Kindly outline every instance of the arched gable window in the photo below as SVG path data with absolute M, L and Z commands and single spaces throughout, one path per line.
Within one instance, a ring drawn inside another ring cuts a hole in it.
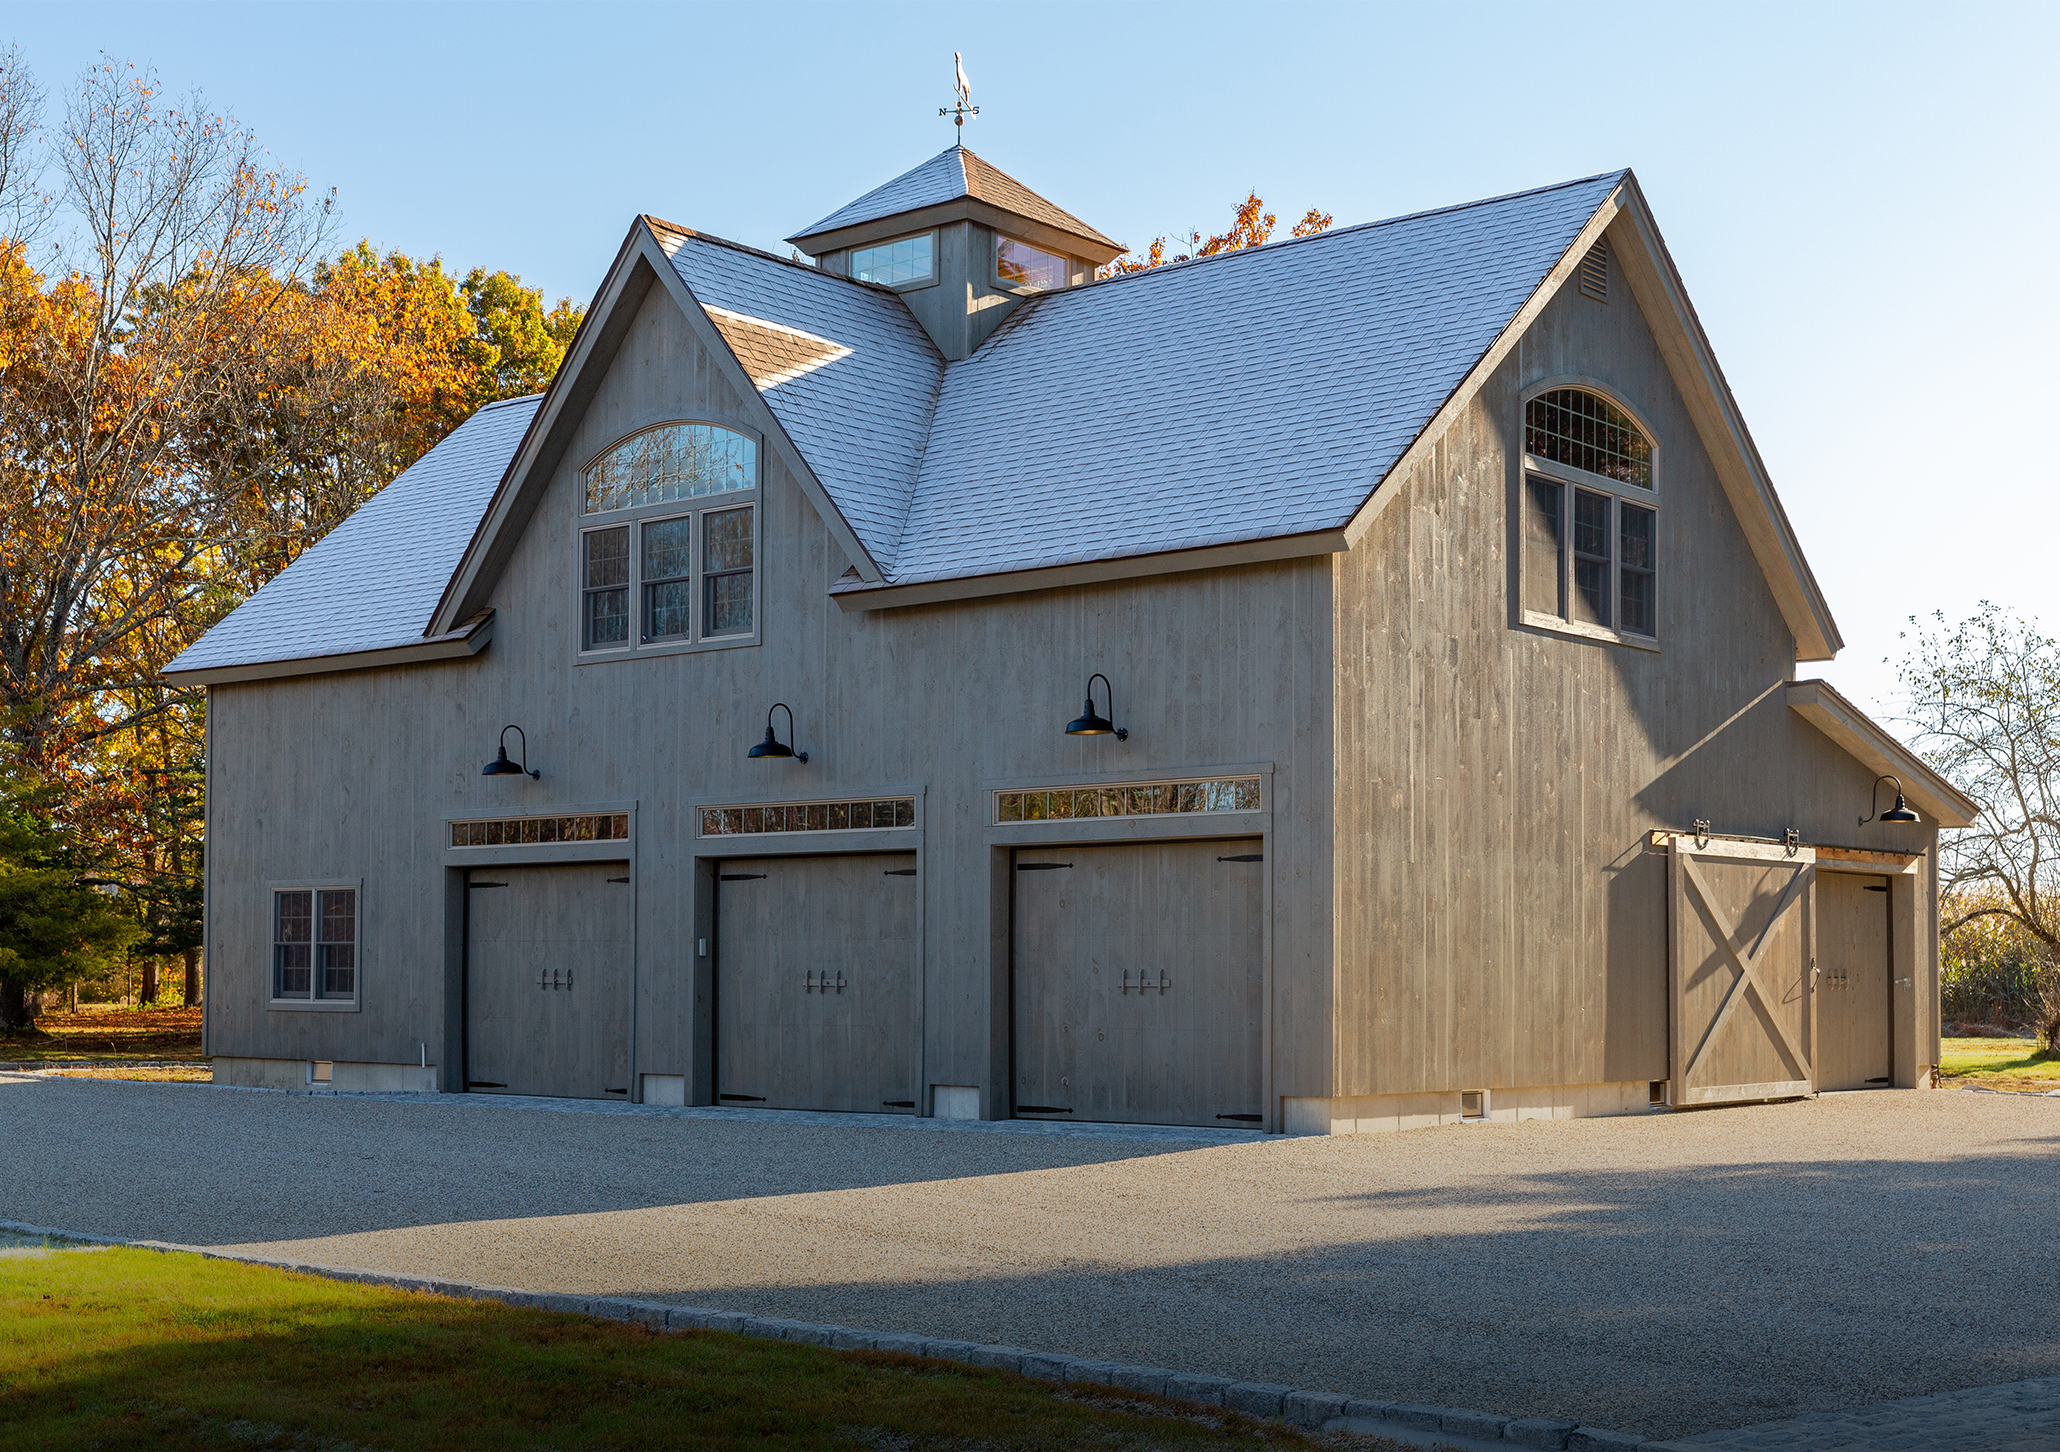
M 585 511 L 591 513 L 755 488 L 757 484 L 756 441 L 744 434 L 708 423 L 671 423 L 644 430 L 609 449 L 588 467 Z
M 1636 421 L 1600 393 L 1567 386 L 1545 391 L 1527 401 L 1524 420 L 1524 532 L 1521 588 L 1525 623 L 1650 645 L 1658 638 L 1659 529 L 1653 443 Z
M 611 516 L 581 528 L 580 652 L 629 653 L 651 647 L 675 649 L 706 643 L 745 644 L 755 638 L 756 508 L 749 494 L 759 488 L 757 440 L 746 434 L 710 423 L 677 422 L 646 429 L 612 446 L 587 466 L 583 513 Z M 681 508 L 689 501 L 707 501 L 703 508 Z

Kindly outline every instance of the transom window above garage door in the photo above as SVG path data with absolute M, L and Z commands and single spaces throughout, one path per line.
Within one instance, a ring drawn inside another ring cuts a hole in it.
M 995 822 L 1007 822 L 1114 817 L 1159 816 L 1259 810 L 1260 788 L 1257 776 L 1145 783 L 1126 783 L 1037 790 L 1002 791 L 995 794 Z
M 703 808 L 699 832 L 704 836 L 791 832 L 845 831 L 914 826 L 914 798 L 898 797 L 857 801 L 831 801 Z
M 465 847 L 628 840 L 628 814 L 583 814 L 581 815 L 455 821 L 451 823 L 451 847 Z

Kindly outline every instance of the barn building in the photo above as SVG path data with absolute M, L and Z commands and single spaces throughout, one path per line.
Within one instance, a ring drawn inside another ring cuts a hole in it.
M 209 688 L 206 1048 L 226 1084 L 514 1094 L 896 1114 L 1359 1132 L 1457 1120 L 1615 1113 L 1929 1081 L 1937 1056 L 1937 834 L 1977 809 L 1800 663 L 1831 658 L 1841 639 L 1631 172 L 1623 172 L 1101 280 L 1120 245 L 967 150 L 954 147 L 795 234 L 798 261 L 639 216 L 548 392 L 483 409 L 174 662 L 169 677 Z

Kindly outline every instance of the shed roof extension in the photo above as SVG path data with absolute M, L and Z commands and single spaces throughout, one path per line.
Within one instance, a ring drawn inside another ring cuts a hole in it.
M 406 652 L 412 658 L 470 654 L 485 643 L 477 627 L 453 630 L 449 651 L 424 653 L 426 626 L 540 400 L 538 395 L 486 405 L 171 662 L 165 674 L 186 681 L 263 678 L 269 665 L 313 661 L 385 663 L 389 653 Z

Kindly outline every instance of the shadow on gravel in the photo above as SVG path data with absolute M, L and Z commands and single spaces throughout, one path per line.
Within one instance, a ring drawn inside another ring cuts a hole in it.
M 2060 1373 L 2060 1337 L 2052 1330 L 2051 1297 L 2060 1275 L 2051 1208 L 2060 1192 L 2060 1137 L 2020 1141 L 2027 1155 L 1950 1157 L 1934 1163 L 1797 1161 L 1737 1169 L 1527 1174 L 1490 1189 L 1368 1190 L 1328 1201 L 1365 1208 L 1363 1235 L 1306 1251 L 937 1280 L 767 1283 L 717 1296 L 657 1283 L 623 1293 L 806 1320 L 992 1342 L 1379 1398 L 1551 1417 L 1662 1438 Z M 1172 1250 L 1179 1242 L 1156 1217 L 1140 1215 L 1136 1233 Z
M 468 1221 L 568 1215 L 918 1183 L 1182 1154 L 1204 1147 L 1183 1142 L 947 1133 L 906 1129 L 529 1111 L 440 1103 L 216 1092 L 201 1086 L 20 1079 L 0 1081 L 0 1109 L 11 1125 L 0 1141 L 0 1219 L 103 1235 L 214 1245 L 337 1235 Z

